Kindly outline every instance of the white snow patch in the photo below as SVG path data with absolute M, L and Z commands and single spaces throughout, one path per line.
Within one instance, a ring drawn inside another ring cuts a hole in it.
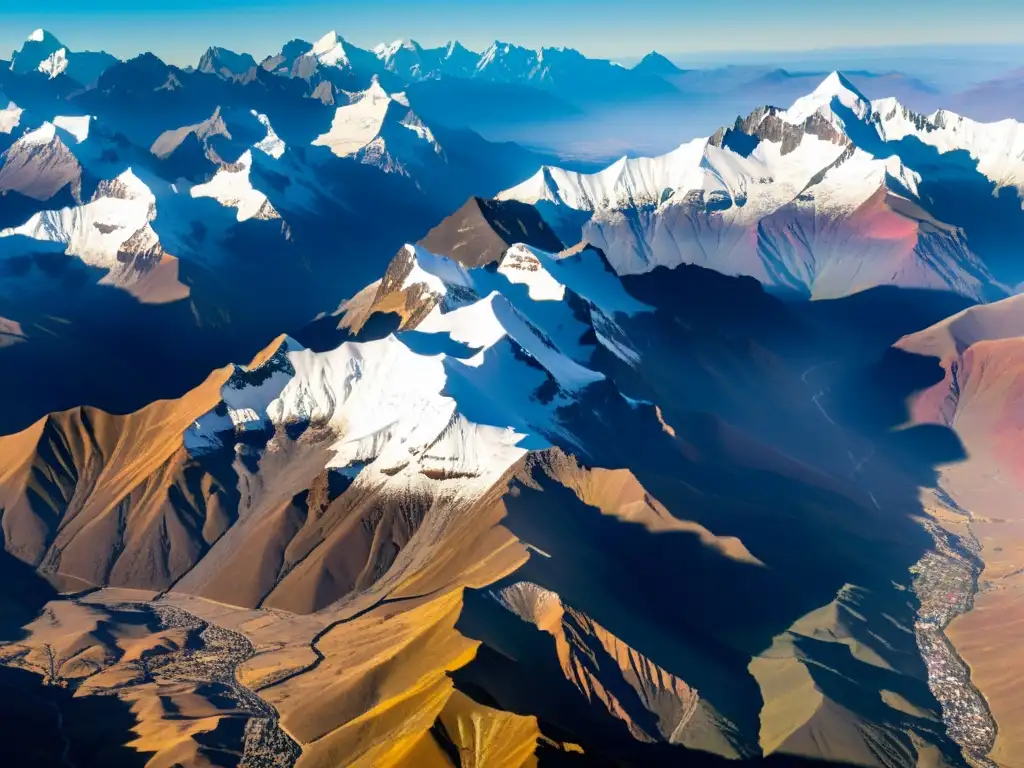
M 259 113 L 255 110 L 251 110 L 251 114 L 267 129 L 267 136 L 254 145 L 254 148 L 262 152 L 275 159 L 279 159 L 284 153 L 286 148 L 286 144 L 275 132 L 268 117 L 264 114 Z
M 280 218 L 269 202 L 266 195 L 252 186 L 250 175 L 252 162 L 251 150 L 246 150 L 236 164 L 239 170 L 220 169 L 209 182 L 191 187 L 190 193 L 193 198 L 213 198 L 224 206 L 237 209 L 237 220 L 241 222 L 260 215 L 266 218 Z
M 13 101 L 9 101 L 8 106 L 0 111 L 0 133 L 11 134 L 15 128 L 19 126 L 23 112 Z M 6 99 L 0 93 L 0 104 Z
M 155 198 L 146 186 L 128 169 L 117 178 L 131 194 L 130 198 L 100 197 L 84 205 L 36 213 L 23 225 L 0 231 L 0 237 L 21 235 L 38 240 L 63 243 L 66 247 L 66 254 L 78 257 L 88 264 L 106 268 L 116 267 L 120 246 L 138 232 L 149 225 Z
M 45 59 L 38 65 L 38 71 L 48 75 L 51 79 L 55 78 L 66 70 L 68 65 L 67 48 L 60 48 Z
M 540 364 L 562 386 L 568 389 L 578 389 L 604 378 L 601 374 L 586 368 L 565 355 L 547 338 L 541 336 L 538 331 L 501 293 L 494 291 L 485 298 L 445 313 L 437 307 L 417 326 L 416 330 L 431 333 L 445 332 L 453 339 L 475 348 L 489 349 L 506 336 L 514 341 Z M 484 355 L 478 354 L 464 362 L 472 366 L 478 366 L 487 359 Z
M 351 156 L 365 147 L 378 136 L 392 100 L 375 79 L 367 90 L 361 93 L 358 99 L 350 104 L 337 108 L 330 130 L 312 141 L 313 146 L 326 146 L 336 155 L 340 157 Z
M 882 160 L 858 148 L 847 158 L 826 172 L 819 182 L 807 188 L 798 205 L 810 205 L 820 212 L 828 212 L 834 215 L 852 213 L 886 185 L 889 177 L 893 178 L 910 194 L 916 196 L 920 175 L 907 168 L 896 154 Z
M 506 251 L 498 268 L 498 273 L 504 275 L 511 283 L 527 285 L 530 297 L 538 301 L 562 301 L 565 295 L 565 287 L 548 272 L 534 251 L 523 244 L 515 244 Z
M 627 293 L 617 275 L 608 269 L 597 252 L 590 249 L 584 249 L 576 253 L 558 257 L 538 249 L 531 249 L 542 265 L 562 284 L 589 302 L 610 318 L 618 314 L 634 315 L 647 312 L 654 312 L 653 308 L 638 301 Z
M 17 142 L 23 145 L 42 145 L 47 144 L 55 138 L 56 134 L 54 124 L 48 121 L 43 123 L 37 128 L 23 135 Z
M 53 123 L 56 127 L 68 132 L 75 138 L 78 143 L 85 141 L 88 137 L 91 123 L 91 116 L 57 116 L 53 118 Z
M 407 244 L 402 248 L 412 261 L 412 268 L 400 287 L 401 291 L 418 284 L 424 285 L 435 295 L 443 296 L 447 294 L 449 285 L 473 289 L 473 281 L 466 270 L 456 262 L 436 255 L 417 245 Z

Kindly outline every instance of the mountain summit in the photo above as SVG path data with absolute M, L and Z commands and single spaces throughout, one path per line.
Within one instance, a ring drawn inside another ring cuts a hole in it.
M 209 48 L 199 60 L 196 70 L 200 72 L 216 74 L 226 78 L 242 77 L 257 66 L 255 59 L 248 53 L 239 54 L 224 48 L 214 46 Z
M 602 249 L 615 269 L 625 275 L 688 262 L 756 278 L 773 290 L 832 299 L 882 285 L 948 290 L 978 300 L 1000 299 L 1020 278 L 1023 270 L 1005 260 L 1004 251 L 977 233 L 988 226 L 952 198 L 947 173 L 980 190 L 1024 182 L 1024 168 L 1012 142 L 1005 141 L 1006 126 L 975 124 L 947 113 L 917 116 L 890 98 L 872 103 L 843 75 L 835 71 L 788 109 L 762 108 L 706 139 L 694 140 L 661 157 L 620 160 L 596 174 L 583 174 L 548 167 L 498 197 L 535 204 L 567 243 L 581 238 Z M 946 170 L 938 170 L 943 155 L 931 156 L 926 147 L 963 149 L 976 160 L 977 170 L 963 168 L 951 154 Z M 946 194 L 920 192 L 929 184 Z
M 840 120 L 833 108 L 834 103 L 836 111 L 848 110 L 861 121 L 870 113 L 870 101 L 844 75 L 837 71 L 833 71 L 809 94 L 796 100 L 786 112 L 786 119 L 794 123 L 803 122 L 813 114 L 818 113 L 832 120 Z
M 119 60 L 105 52 L 71 52 L 51 33 L 43 29 L 37 29 L 30 34 L 19 51 L 15 52 L 11 62 L 11 71 L 20 74 L 39 72 L 52 79 L 64 74 L 84 86 L 92 85 L 104 71 Z
M 411 168 L 439 159 L 443 152 L 431 131 L 410 108 L 405 94 L 388 94 L 375 76 L 368 89 L 352 95 L 350 104 L 337 108 L 329 131 L 314 139 L 313 145 L 327 147 L 337 157 L 357 159 L 361 163 L 372 165 L 385 171 L 409 175 Z
M 656 51 L 652 51 L 645 56 L 635 65 L 631 68 L 635 72 L 662 77 L 666 77 L 683 73 L 685 71 L 673 63 L 666 57 Z

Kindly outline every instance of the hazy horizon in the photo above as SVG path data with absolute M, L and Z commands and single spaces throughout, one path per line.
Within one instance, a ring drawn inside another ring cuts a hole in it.
M 3 12 L 0 28 L 0 52 L 7 58 L 36 27 L 49 30 L 73 50 L 105 50 L 123 59 L 147 50 L 176 65 L 194 64 L 207 46 L 216 45 L 262 57 L 278 52 L 283 43 L 296 37 L 312 41 L 333 29 L 354 44 L 364 48 L 409 37 L 431 48 L 455 38 L 471 49 L 481 51 L 496 39 L 531 48 L 567 46 L 590 56 L 630 62 L 655 49 L 674 59 L 726 59 L 733 61 L 824 52 L 875 51 L 880 55 L 926 47 L 996 49 L 1024 45 L 1024 5 L 1007 10 L 999 0 L 979 0 L 966 20 L 958 3 L 909 0 L 896 8 L 882 0 L 861 2 L 856 19 L 844 18 L 837 24 L 835 10 L 804 0 L 781 0 L 768 8 L 752 0 L 735 0 L 724 15 L 720 7 L 686 6 L 661 0 L 640 0 L 627 9 L 611 0 L 583 3 L 577 0 L 472 3 L 462 0 L 442 4 L 356 0 L 340 3 L 251 0 L 152 0 L 144 5 L 123 0 L 95 0 L 85 9 L 77 0 L 54 0 L 41 10 L 19 1 Z

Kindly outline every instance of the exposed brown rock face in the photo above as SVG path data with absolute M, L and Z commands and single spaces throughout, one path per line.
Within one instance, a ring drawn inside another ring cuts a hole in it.
M 331 82 L 325 80 L 319 83 L 312 92 L 309 97 L 317 100 L 328 106 L 334 106 L 336 103 L 336 89 Z
M 156 139 L 150 149 L 153 154 L 160 158 L 166 158 L 179 149 L 187 138 L 192 137 L 204 145 L 208 139 L 214 136 L 232 137 L 220 113 L 219 106 L 208 119 L 200 123 L 166 131 Z
M 17 142 L 3 154 L 0 166 L 0 193 L 13 191 L 40 202 L 51 199 L 63 188 L 68 187 L 73 198 L 78 202 L 82 191 L 82 179 L 83 171 L 77 159 L 57 135 L 45 143 Z
M 430 231 L 419 243 L 430 252 L 450 258 L 467 267 L 478 267 L 498 260 L 509 247 L 516 243 L 523 243 L 551 252 L 562 251 L 563 245 L 535 208 L 515 201 L 500 201 L 471 198 L 466 204 Z
M 163 590 L 181 577 L 232 522 L 231 490 L 193 464 L 181 444 L 181 434 L 187 425 L 216 402 L 217 391 L 227 374 L 214 374 L 205 385 L 181 401 L 158 403 L 132 416 L 116 417 L 87 407 L 49 416 L 22 432 L 2 439 L 5 469 L 1 474 L 3 523 L 8 552 L 49 572 L 59 573 L 87 583 Z
M 720 128 L 710 137 L 709 144 L 718 147 L 728 146 L 743 154 L 744 137 L 754 138 L 781 144 L 781 154 L 784 156 L 794 151 L 800 144 L 804 136 L 814 136 L 840 146 L 852 145 L 850 139 L 821 115 L 816 113 L 807 118 L 804 123 L 797 125 L 786 121 L 779 117 L 780 109 L 766 105 L 754 111 L 745 118 L 738 118 L 733 126 Z
M 480 762 L 492 747 L 509 757 L 582 750 L 642 764 L 684 755 L 687 747 L 734 758 L 774 751 L 820 756 L 869 755 L 872 743 L 913 760 L 921 743 L 949 747 L 935 730 L 887 709 L 884 728 L 859 699 L 807 691 L 802 710 L 787 699 L 828 651 L 815 646 L 785 655 L 786 644 L 861 635 L 852 617 L 808 603 L 764 603 L 764 591 L 786 596 L 812 573 L 867 574 L 872 560 L 891 557 L 912 539 L 911 529 L 891 530 L 880 540 L 872 512 L 819 485 L 820 478 L 731 429 L 699 419 L 667 424 L 653 409 L 608 417 L 605 458 L 613 468 L 592 467 L 560 449 L 530 453 L 473 502 L 457 501 L 458 478 L 431 478 L 416 486 L 359 484 L 325 467 L 327 435 L 279 433 L 240 445 L 232 462 L 188 455 L 180 435 L 197 416 L 213 407 L 231 371 L 225 369 L 187 397 L 120 418 L 85 409 L 50 418 L 0 443 L 3 453 L 17 458 L 0 475 L 7 550 L 68 586 L 105 585 L 170 591 L 198 613 L 244 634 L 257 649 L 237 673 L 279 715 L 283 728 L 302 747 L 301 765 L 416 765 L 442 757 L 453 743 Z M 813 562 L 776 543 L 759 522 L 772 512 L 759 489 L 742 490 L 740 479 L 751 472 L 794 508 L 785 522 L 792 536 L 818 542 Z M 150 690 L 133 682 L 120 694 L 144 709 L 149 749 L 164 750 L 169 743 L 154 741 L 168 718 L 149 708 Z M 176 647 L 161 624 L 136 635 L 157 659 L 172 658 Z M 759 649 L 777 633 L 770 669 L 746 670 Z M 845 674 L 867 674 L 879 658 L 864 650 Z M 275 359 L 274 344 L 254 361 L 253 374 Z M 194 746 L 190 730 L 172 740 L 186 755 Z M 909 679 L 898 687 L 920 704 L 925 701 Z M 879 609 L 864 592 L 857 614 Z M 644 474 L 615 465 L 620 455 Z M 821 737 L 831 746 L 827 755 L 813 747 Z

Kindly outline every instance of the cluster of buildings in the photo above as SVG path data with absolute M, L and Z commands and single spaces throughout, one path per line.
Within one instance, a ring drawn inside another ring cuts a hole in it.
M 965 542 L 936 525 L 929 522 L 928 527 L 935 541 L 935 549 L 929 552 L 912 567 L 914 590 L 920 604 L 915 630 L 918 646 L 927 669 L 929 688 L 942 707 L 942 717 L 950 737 L 959 744 L 972 765 L 996 767 L 986 756 L 995 743 L 996 726 L 985 700 L 971 682 L 969 668 L 959 656 L 943 631 L 955 617 L 971 609 L 981 567 L 970 541 Z

